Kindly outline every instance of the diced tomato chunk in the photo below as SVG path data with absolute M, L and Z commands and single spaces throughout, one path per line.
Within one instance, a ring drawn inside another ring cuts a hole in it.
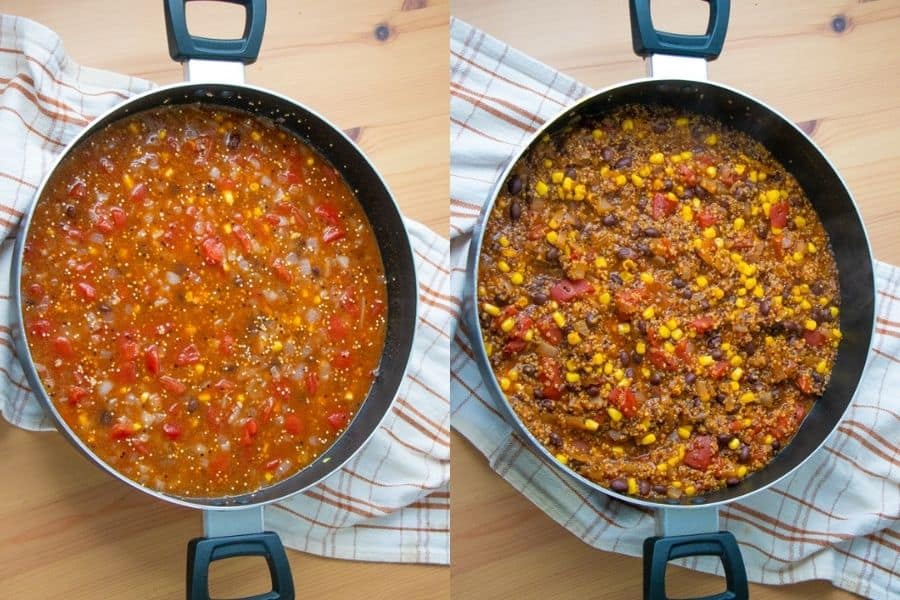
M 801 374 L 797 379 L 797 385 L 803 393 L 807 394 L 811 394 L 813 391 L 813 384 L 812 380 L 809 375 L 805 374 Z
M 521 339 L 513 339 L 504 344 L 502 351 L 505 356 L 512 356 L 521 352 L 525 349 L 527 345 L 525 341 Z
M 208 471 L 211 476 L 215 477 L 219 477 L 223 475 L 225 471 L 227 471 L 230 466 L 231 460 L 231 456 L 229 452 L 223 452 L 218 453 L 210 458 L 208 465 Z
M 129 423 L 115 422 L 110 431 L 110 437 L 114 440 L 124 440 L 129 438 L 134 435 L 135 431 L 133 426 Z
M 137 379 L 137 369 L 134 361 L 129 360 L 120 363 L 117 369 L 116 378 L 120 383 L 127 384 L 134 383 Z
M 130 199 L 135 202 L 143 202 L 146 198 L 148 194 L 148 190 L 147 186 L 143 183 L 137 183 L 132 189 L 130 195 Z
M 817 330 L 810 331 L 806 330 L 804 334 L 804 338 L 806 342 L 809 346 L 817 348 L 823 345 L 826 340 L 826 336 L 821 332 Z
M 642 304 L 646 296 L 646 291 L 643 288 L 639 289 L 622 289 L 616 292 L 614 296 L 616 311 L 620 318 L 627 319 L 636 313 L 642 308 Z
M 266 471 L 273 471 L 278 468 L 282 461 L 279 457 L 274 459 L 270 460 L 266 463 L 264 467 Z
M 314 209 L 315 214 L 320 217 L 328 223 L 335 226 L 341 225 L 341 220 L 337 209 L 333 205 L 322 203 L 324 204 L 318 204 Z
M 243 445 L 250 445 L 253 443 L 254 439 L 258 432 L 258 426 L 257 421 L 253 418 L 249 418 L 244 424 L 242 428 L 242 436 L 241 441 Z
M 679 175 L 686 185 L 693 187 L 697 182 L 697 175 L 693 169 L 687 164 L 681 163 L 677 169 Z
M 289 413 L 284 418 L 284 427 L 287 432 L 293 435 L 299 435 L 303 433 L 304 429 L 304 423 L 295 413 Z
M 174 394 L 178 395 L 184 393 L 187 389 L 186 385 L 182 383 L 173 377 L 164 375 L 159 380 L 164 389 Z
M 561 343 L 562 339 L 562 331 L 556 324 L 551 317 L 547 316 L 538 321 L 537 328 L 546 342 L 552 345 L 557 345 Z
M 37 337 L 48 337 L 52 328 L 50 321 L 46 319 L 39 319 L 32 322 L 29 329 L 30 335 Z
M 196 363 L 200 360 L 200 354 L 196 344 L 190 344 L 182 349 L 180 353 L 176 356 L 175 365 L 178 367 Z
M 69 390 L 67 396 L 68 401 L 70 405 L 74 406 L 78 406 L 83 399 L 88 396 L 89 392 L 85 388 L 78 386 L 72 386 Z
M 70 358 L 74 355 L 73 347 L 70 340 L 64 336 L 57 336 L 53 342 L 53 348 L 57 355 L 64 358 Z
M 783 229 L 786 224 L 789 211 L 789 205 L 787 201 L 780 201 L 771 205 L 769 215 L 770 223 L 773 228 Z
M 723 377 L 727 371 L 729 366 L 728 362 L 724 361 L 719 361 L 714 364 L 710 369 L 709 373 L 711 377 L 715 379 L 719 379 Z
M 182 428 L 180 424 L 172 422 L 165 422 L 162 427 L 163 432 L 167 438 L 174 441 L 180 438 L 182 434 Z
M 349 420 L 349 416 L 347 412 L 343 411 L 337 411 L 328 415 L 327 418 L 329 424 L 333 429 L 338 430 L 344 428 Z
M 42 285 L 38 283 L 34 283 L 29 286 L 27 291 L 29 296 L 33 299 L 38 301 L 43 299 L 45 293 L 44 289 Z
M 79 296 L 85 300 L 90 301 L 96 299 L 96 291 L 94 287 L 89 283 L 85 281 L 81 281 L 76 284 L 76 290 Z
M 219 348 L 220 352 L 223 356 L 227 356 L 231 355 L 235 341 L 231 335 L 226 334 L 222 336 L 220 341 Z
M 341 315 L 334 315 L 329 319 L 328 330 L 329 338 L 333 341 L 340 341 L 345 339 L 349 333 L 349 329 L 345 321 Z
M 585 279 L 575 280 L 563 279 L 555 284 L 550 291 L 550 295 L 552 299 L 558 302 L 568 302 L 581 296 L 593 293 L 595 288 Z
M 709 466 L 712 460 L 713 454 L 713 440 L 712 436 L 698 436 L 692 440 L 687 449 L 683 460 L 684 464 L 696 470 L 705 471 Z
M 159 353 L 156 345 L 154 344 L 147 347 L 144 352 L 145 364 L 146 367 L 149 372 L 155 375 L 160 373 L 160 362 Z
M 122 227 L 126 224 L 127 220 L 127 216 L 124 210 L 118 207 L 112 207 L 109 211 L 109 215 L 112 220 L 113 224 L 117 227 Z
M 95 226 L 99 232 L 106 234 L 110 233 L 114 231 L 114 225 L 111 220 L 111 219 L 105 216 L 100 217 Z
M 324 242 L 329 243 L 345 238 L 345 232 L 342 227 L 330 225 L 325 227 L 323 231 L 322 238 Z
M 223 378 L 216 382 L 213 387 L 220 391 L 231 391 L 236 389 L 237 385 L 233 382 L 227 379 Z
M 306 389 L 309 395 L 315 395 L 318 390 L 318 386 L 319 382 L 317 373 L 312 371 L 308 371 L 305 376 L 304 379 Z
M 690 322 L 690 327 L 694 329 L 698 333 L 704 333 L 712 329 L 715 323 L 712 316 L 703 316 L 695 319 Z
M 653 196 L 651 202 L 651 215 L 654 220 L 659 220 L 665 217 L 670 216 L 674 213 L 678 205 L 678 202 L 669 198 L 666 194 L 657 191 Z
M 68 187 L 67 193 L 70 198 L 83 198 L 86 192 L 86 186 L 84 181 L 80 178 L 76 178 Z
M 718 216 L 713 212 L 705 209 L 700 212 L 698 216 L 698 222 L 701 227 L 706 228 L 712 226 L 718 222 Z
M 252 241 L 248 233 L 244 229 L 241 225 L 235 224 L 232 228 L 232 232 L 234 236 L 238 239 L 242 246 L 245 252 L 249 253 L 252 252 Z
M 339 369 L 346 369 L 350 368 L 353 364 L 352 356 L 349 350 L 343 350 L 336 353 L 333 357 L 331 362 L 333 366 Z
M 542 384 L 541 393 L 544 398 L 555 400 L 560 398 L 563 390 L 563 379 L 561 366 L 557 361 L 550 357 L 542 357 L 540 360 L 538 378 Z
M 203 256 L 207 263 L 215 265 L 221 263 L 224 257 L 225 251 L 225 247 L 221 240 L 217 237 L 208 237 L 202 243 L 201 248 Z
M 634 417 L 637 411 L 637 403 L 636 396 L 629 388 L 615 387 L 610 393 L 608 398 L 609 402 L 619 410 L 624 416 L 629 418 Z
M 272 267 L 277 277 L 286 283 L 290 284 L 293 278 L 292 274 L 286 265 L 284 261 L 280 258 L 275 258 L 272 263 Z
M 118 356 L 124 360 L 134 360 L 138 357 L 139 351 L 138 344 L 133 339 L 133 335 L 126 333 L 121 336 L 117 345 Z

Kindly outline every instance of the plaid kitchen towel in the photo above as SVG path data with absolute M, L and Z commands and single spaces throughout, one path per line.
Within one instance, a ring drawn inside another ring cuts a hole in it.
M 900 388 L 900 269 L 878 262 L 876 273 L 879 307 L 873 355 L 858 394 L 836 433 L 804 466 L 780 484 L 721 510 L 721 526 L 733 532 L 741 545 L 750 579 L 760 583 L 783 584 L 812 579 L 828 579 L 841 588 L 872 598 L 900 598 L 900 576 L 897 572 L 900 553 L 900 408 L 895 391 Z M 451 235 L 452 289 L 458 303 L 461 299 L 470 234 L 489 192 L 510 159 L 538 127 L 590 90 L 571 78 L 536 61 L 458 19 L 451 22 L 450 64 L 451 122 Z M 607 497 L 562 474 L 521 442 L 493 403 L 474 362 L 464 324 L 455 327 L 451 362 L 451 424 L 487 457 L 493 469 L 562 526 L 594 548 L 640 556 L 643 539 L 654 534 L 654 514 Z M 684 563 L 691 568 L 720 572 L 718 561 L 692 559 Z
M 363 451 L 344 467 L 312 490 L 265 509 L 267 526 L 279 532 L 286 545 L 322 556 L 375 561 L 447 564 L 449 560 L 449 384 L 447 378 L 450 340 L 447 332 L 456 311 L 449 294 L 448 242 L 421 225 L 407 220 L 414 250 L 420 289 L 419 326 L 407 377 L 401 386 L 395 406 Z M 133 95 L 154 87 L 152 83 L 122 75 L 82 67 L 68 58 L 57 34 L 28 19 L 0 15 L 0 228 L 5 238 L 0 247 L 0 314 L 10 314 L 9 273 L 13 243 L 20 218 L 33 200 L 34 191 L 54 158 L 81 129 L 102 112 Z M 12 320 L 10 315 L 0 327 L 0 409 L 8 422 L 30 430 L 52 429 L 52 424 L 30 393 L 13 350 L 11 331 Z

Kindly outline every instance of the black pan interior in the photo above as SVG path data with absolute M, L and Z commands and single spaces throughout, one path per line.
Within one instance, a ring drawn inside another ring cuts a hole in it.
M 218 498 L 180 498 L 185 503 L 207 506 L 247 505 L 277 500 L 315 484 L 342 465 L 372 434 L 388 410 L 402 380 L 411 350 L 416 323 L 417 287 L 411 246 L 400 213 L 386 185 L 366 157 L 345 137 L 321 117 L 304 107 L 279 96 L 254 88 L 212 84 L 185 84 L 174 88 L 162 89 L 131 101 L 90 127 L 88 134 L 128 115 L 161 106 L 200 102 L 236 108 L 269 118 L 311 144 L 339 170 L 355 192 L 375 232 L 386 274 L 389 316 L 385 344 L 378 375 L 358 413 L 346 430 L 322 456 L 293 476 L 257 492 L 237 496 Z M 22 229 L 14 260 L 13 289 L 17 289 L 22 246 L 27 230 Z M 33 389 L 41 390 L 38 376 L 31 365 L 25 365 L 25 372 Z M 20 335 L 18 351 L 23 360 L 30 356 L 24 341 Z M 67 435 L 81 451 L 88 452 L 75 435 Z M 46 409 L 54 410 L 44 394 L 37 392 Z
M 618 86 L 600 93 L 577 105 L 556 119 L 547 130 L 551 133 L 564 128 L 577 118 L 602 115 L 625 104 L 642 104 L 671 106 L 686 111 L 714 116 L 727 125 L 744 132 L 761 142 L 796 178 L 807 194 L 830 237 L 838 268 L 841 293 L 840 327 L 844 334 L 829 384 L 822 398 L 818 400 L 793 439 L 767 467 L 745 479 L 737 486 L 681 501 L 649 501 L 648 504 L 715 503 L 733 500 L 767 486 L 791 471 L 817 449 L 837 426 L 857 388 L 865 365 L 873 330 L 875 299 L 872 255 L 861 218 L 848 189 L 830 163 L 812 142 L 796 127 L 764 104 L 731 89 L 710 83 L 679 80 L 644 80 Z M 588 484 L 607 493 L 606 489 L 583 479 Z M 506 409 L 514 416 L 514 411 L 507 404 Z

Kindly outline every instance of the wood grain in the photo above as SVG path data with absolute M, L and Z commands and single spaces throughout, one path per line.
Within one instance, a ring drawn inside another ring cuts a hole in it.
M 900 72 L 897 34 L 900 30 L 900 2 L 892 1 L 734 0 L 724 53 L 710 65 L 710 77 L 763 100 L 796 122 L 803 122 L 848 183 L 862 211 L 877 259 L 900 264 L 900 215 L 894 199 L 900 183 L 900 80 L 892 74 Z M 483 457 L 458 434 L 453 438 L 452 571 L 453 598 L 639 598 L 641 591 L 641 560 L 591 549 L 551 520 L 489 469 Z M 596 89 L 645 75 L 642 62 L 632 53 L 626 1 L 573 0 L 562 4 L 535 0 L 454 0 L 451 13 Z M 670 31 L 697 32 L 705 28 L 705 4 L 694 0 L 653 2 L 656 26 Z M 751 586 L 754 599 L 853 598 L 820 581 L 780 587 Z M 718 584 L 716 578 L 675 568 L 669 574 L 669 593 L 694 596 L 715 592 Z
M 447 1 L 352 1 L 332 2 L 306 0 L 301 3 L 270 0 L 267 27 L 258 63 L 247 69 L 247 82 L 281 92 L 321 112 L 343 129 L 356 131 L 356 140 L 386 178 L 405 214 L 446 236 L 448 228 L 447 197 L 447 25 L 449 10 Z M 185 544 L 202 531 L 199 513 L 154 500 L 113 481 L 79 455 L 57 434 L 23 432 L 0 422 L 0 598 L 129 599 L 167 599 L 184 597 Z M 2 2 L 1 12 L 29 17 L 59 32 L 72 59 L 82 64 L 148 78 L 162 84 L 181 80 L 181 68 L 168 58 L 161 1 L 132 2 L 31 0 Z M 394 565 L 330 560 L 288 551 L 301 598 L 358 598 L 362 596 L 436 599 L 449 597 L 449 568 L 417 565 Z M 268 579 L 253 560 L 228 561 L 214 570 L 212 591 L 221 598 L 263 591 Z M 242 12 L 201 3 L 188 14 L 204 35 L 229 34 L 242 28 Z M 378 41 L 374 30 L 385 25 L 388 38 Z

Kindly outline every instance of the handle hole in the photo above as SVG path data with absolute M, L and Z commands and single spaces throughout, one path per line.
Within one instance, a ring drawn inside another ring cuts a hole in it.
M 718 576 L 696 571 L 689 571 L 669 561 L 666 565 L 665 582 L 665 595 L 668 600 L 683 600 L 707 597 L 723 593 L 727 591 L 725 576 Z M 670 578 L 669 575 L 671 571 L 681 572 L 682 576 L 688 573 L 690 577 Z
M 234 3 L 208 0 L 191 0 L 185 4 L 185 12 L 188 30 L 192 36 L 223 40 L 240 39 L 243 35 L 245 24 L 245 10 L 243 6 Z
M 700 35 L 705 34 L 709 18 L 710 10 L 708 2 L 697 0 L 675 0 L 655 1 L 651 0 L 650 4 L 651 10 L 651 16 L 654 28 L 659 31 L 688 35 Z
M 272 585 L 267 562 L 263 556 L 241 556 L 232 558 L 217 560 L 210 563 L 208 585 L 210 598 L 221 600 L 232 598 L 243 598 L 256 596 L 272 591 Z

